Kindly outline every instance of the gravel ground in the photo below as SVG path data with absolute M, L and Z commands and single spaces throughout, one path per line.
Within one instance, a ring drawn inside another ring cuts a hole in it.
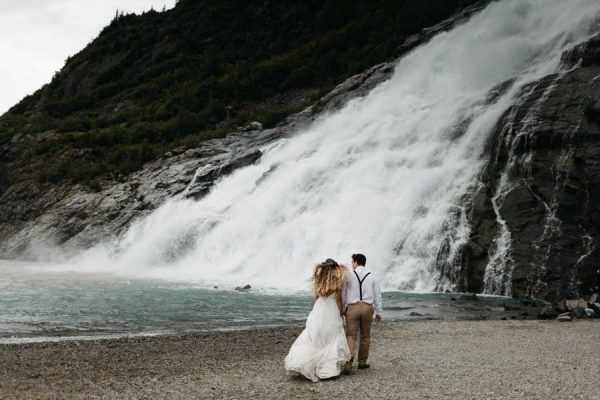
M 287 377 L 283 370 L 283 358 L 301 328 L 283 328 L 176 336 L 11 345 L 0 345 L 0 399 L 66 399 L 121 398 L 149 399 L 196 398 L 235 399 L 322 399 L 326 398 L 427 399 L 600 399 L 599 369 L 600 321 L 580 320 L 568 323 L 532 321 L 474 321 L 386 323 L 373 327 L 370 368 L 331 380 L 315 383 L 299 378 Z

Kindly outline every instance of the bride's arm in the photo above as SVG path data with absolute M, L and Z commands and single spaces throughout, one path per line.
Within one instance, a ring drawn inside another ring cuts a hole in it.
M 342 297 L 342 293 L 341 289 L 336 291 L 336 302 L 341 316 L 342 314 L 343 316 L 343 306 Z

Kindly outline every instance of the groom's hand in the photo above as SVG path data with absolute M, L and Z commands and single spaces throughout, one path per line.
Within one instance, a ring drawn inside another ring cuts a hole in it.
M 377 314 L 375 317 L 376 322 L 379 323 L 383 320 L 383 319 L 382 315 Z

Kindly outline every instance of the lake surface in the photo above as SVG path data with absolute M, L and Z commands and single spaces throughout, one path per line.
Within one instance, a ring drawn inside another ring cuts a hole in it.
M 286 292 L 275 289 L 252 289 L 246 292 L 240 292 L 231 287 L 208 288 L 199 284 L 123 277 L 105 274 L 86 274 L 71 272 L 49 272 L 25 265 L 11 265 L 4 262 L 0 264 L 0 343 L 11 343 L 60 340 L 72 338 L 86 339 L 124 336 L 174 334 L 216 330 L 228 330 L 303 324 L 312 306 L 312 299 L 308 291 Z M 451 319 L 495 318 L 503 313 L 503 303 L 516 303 L 512 299 L 494 296 L 482 296 L 475 302 L 460 302 L 456 294 L 386 291 L 384 295 L 384 315 L 387 320 Z

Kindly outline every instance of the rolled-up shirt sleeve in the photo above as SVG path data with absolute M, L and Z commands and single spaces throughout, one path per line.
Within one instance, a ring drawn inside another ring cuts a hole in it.
M 373 305 L 374 311 L 376 315 L 382 315 L 383 310 L 382 303 L 383 303 L 382 298 L 382 292 L 379 283 L 376 279 L 373 279 L 373 297 L 374 295 Z

